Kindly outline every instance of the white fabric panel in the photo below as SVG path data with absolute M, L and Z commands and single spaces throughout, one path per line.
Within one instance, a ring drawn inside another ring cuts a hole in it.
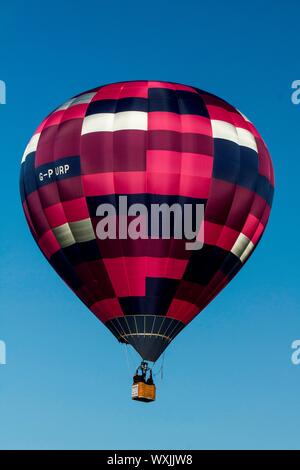
M 212 132 L 213 139 L 214 138 L 218 138 L 222 139 L 229 140 L 237 144 L 239 143 L 238 138 L 237 131 L 235 126 L 225 121 L 219 120 L 211 120 Z
M 211 120 L 212 130 L 212 134 L 214 138 L 218 138 L 222 139 L 229 140 L 240 145 L 240 146 L 244 146 L 252 149 L 257 152 L 257 147 L 255 139 L 252 133 L 244 128 L 236 127 L 230 123 L 225 121 L 219 120 Z
M 248 237 L 247 237 L 242 233 L 241 232 L 231 250 L 232 253 L 241 259 L 245 250 L 246 250 L 249 243 L 252 243 Z
M 73 99 L 69 107 L 71 107 L 75 105 L 90 103 L 93 98 L 96 94 L 96 92 L 89 92 L 91 93 L 86 93 L 79 96 Z
M 94 232 L 91 221 L 89 218 L 86 219 L 74 222 L 69 222 L 69 225 L 73 236 L 76 242 L 80 243 L 81 242 L 85 242 L 93 240 L 96 238 Z
M 245 129 L 237 127 L 236 129 L 238 134 L 239 144 L 239 145 L 247 147 L 254 150 L 254 151 L 258 152 L 258 151 L 255 139 L 252 133 L 249 131 Z
M 254 249 L 254 245 L 252 241 L 250 241 L 248 245 L 244 251 L 240 258 L 242 263 L 244 263 L 249 256 L 253 250 Z
M 75 244 L 75 240 L 73 236 L 68 223 L 63 224 L 52 229 L 55 236 L 58 242 L 62 248 L 68 247 L 69 246 Z
M 22 163 L 24 162 L 28 154 L 29 155 L 31 153 L 36 151 L 39 139 L 41 134 L 39 133 L 38 133 L 34 135 L 29 142 L 24 152 L 21 162 Z
M 111 132 L 121 130 L 147 130 L 147 126 L 148 120 L 146 112 L 136 111 L 123 111 L 125 112 L 113 113 L 99 113 L 92 115 L 86 117 L 83 122 L 82 135 L 94 132 L 108 131 Z

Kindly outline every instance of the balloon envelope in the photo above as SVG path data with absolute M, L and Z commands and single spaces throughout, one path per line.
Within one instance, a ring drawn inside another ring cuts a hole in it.
M 131 344 L 145 360 L 155 361 L 174 338 L 228 283 L 245 263 L 260 239 L 267 223 L 273 196 L 274 180 L 272 164 L 266 145 L 251 122 L 236 109 L 220 98 L 193 87 L 167 82 L 135 81 L 105 85 L 74 97 L 51 113 L 39 126 L 29 143 L 22 159 L 20 185 L 24 211 L 32 233 L 41 250 L 55 270 L 92 312 L 106 325 L 119 341 Z M 116 207 L 115 221 L 118 228 L 121 222 L 118 206 L 120 195 L 126 195 L 128 204 L 143 204 L 148 210 L 154 204 L 202 205 L 204 209 L 203 232 L 203 247 L 198 250 L 187 250 L 185 238 L 175 238 L 173 229 L 170 237 L 112 238 L 100 239 L 97 235 L 97 208 L 105 203 Z

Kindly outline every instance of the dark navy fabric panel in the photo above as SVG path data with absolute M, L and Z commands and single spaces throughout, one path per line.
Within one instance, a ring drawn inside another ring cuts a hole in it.
M 221 266 L 220 265 L 220 270 L 227 276 L 228 276 L 230 280 L 235 274 L 242 266 L 242 264 L 241 260 L 237 256 L 230 252 L 227 252 L 227 254 Z
M 190 197 L 169 195 L 149 194 L 148 193 L 144 194 L 127 194 L 127 208 L 133 204 L 142 204 L 146 206 L 149 214 L 151 213 L 151 204 L 167 204 L 170 206 L 174 204 L 179 204 L 183 209 L 185 204 L 191 204 L 193 207 L 196 204 L 201 204 L 205 205 L 207 201 L 206 199 L 194 198 Z M 124 196 L 124 194 L 110 194 L 112 195 L 94 196 L 90 196 L 86 198 L 89 210 L 92 217 L 96 216 L 96 211 L 98 206 L 102 204 L 110 204 L 114 206 L 118 215 L 119 213 L 119 196 Z
M 149 112 L 161 111 L 162 112 L 171 112 L 181 114 L 200 115 L 209 118 L 209 115 L 206 107 L 202 99 L 198 94 L 191 92 L 179 90 L 173 90 L 162 88 L 150 88 L 148 93 L 149 99 Z
M 55 181 L 60 180 L 71 178 L 77 176 L 81 174 L 80 160 L 80 156 L 73 156 L 60 159 L 40 166 L 35 169 L 36 179 L 39 188 L 40 187 L 52 183 Z
M 82 285 L 82 283 L 77 276 L 71 264 L 66 257 L 61 249 L 51 256 L 50 263 L 55 270 L 73 290 L 79 289 Z
M 238 185 L 258 194 L 271 206 L 273 195 L 273 187 L 266 177 L 258 173 L 259 169 L 259 160 L 257 152 L 247 147 L 239 145 L 231 141 L 224 139 L 214 138 L 214 154 L 213 177 L 225 181 Z
M 255 191 L 256 184 L 257 182 L 259 161 L 257 152 L 247 147 L 241 146 L 240 149 L 240 166 L 237 184 L 246 188 L 250 189 L 251 191 Z
M 258 175 L 257 186 L 256 184 L 255 192 L 258 194 L 271 206 L 273 198 L 274 189 L 267 178 L 266 177 L 262 175 Z
M 194 252 L 191 256 L 183 278 L 187 281 L 199 283 L 204 286 L 208 284 L 216 273 L 220 270 L 226 275 L 230 272 L 232 268 L 236 263 L 240 263 L 240 260 L 233 254 L 219 247 L 210 245 L 204 245 L 202 249 Z
M 142 297 L 136 296 L 130 297 L 120 297 L 119 300 L 120 304 L 125 315 L 164 315 L 166 314 L 170 304 L 170 300 L 164 296 L 162 297 L 146 296 Z
M 157 278 L 147 277 L 146 280 L 146 296 L 153 296 L 160 297 L 164 296 L 170 303 L 174 297 L 180 281 L 176 279 L 162 278 Z
M 143 297 L 136 296 L 119 298 L 120 303 L 125 315 L 165 315 L 167 312 L 171 302 L 174 297 L 179 284 L 179 280 L 160 278 L 146 278 L 146 295 Z
M 236 183 L 238 177 L 240 166 L 240 149 L 239 145 L 231 141 L 224 139 L 214 138 L 214 156 L 213 173 L 213 177 L 227 181 L 232 183 Z
M 76 176 L 80 176 L 81 172 L 80 163 L 80 157 L 76 156 L 64 158 L 45 164 L 35 168 L 35 152 L 28 155 L 22 164 L 21 175 L 21 179 L 23 182 L 23 189 L 21 184 L 20 186 L 22 190 L 21 194 L 23 198 L 27 196 L 41 187 L 54 182 L 55 181 L 71 178 Z
M 24 189 L 25 197 L 27 196 L 36 190 L 38 186 L 36 177 L 35 168 L 35 152 L 31 152 L 26 158 L 22 165 L 23 169 L 23 175 Z
M 96 240 L 92 240 L 90 241 L 82 242 L 71 245 L 62 249 L 63 252 L 72 265 L 76 265 L 85 262 L 94 261 L 101 258 L 98 246 Z
M 111 113 L 127 111 L 139 111 L 148 112 L 148 100 L 145 98 L 122 98 L 118 100 L 113 99 L 109 99 L 99 100 L 91 102 L 87 110 L 86 115 L 87 116 L 100 113 Z

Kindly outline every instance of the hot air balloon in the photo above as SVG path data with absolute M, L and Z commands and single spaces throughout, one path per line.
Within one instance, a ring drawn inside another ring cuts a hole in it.
M 132 81 L 104 85 L 74 97 L 55 110 L 41 123 L 26 147 L 21 164 L 20 189 L 25 216 L 33 236 L 42 252 L 59 275 L 82 301 L 106 326 L 120 342 L 129 344 L 141 355 L 142 363 L 134 378 L 133 398 L 151 402 L 156 396 L 152 377 L 145 377 L 151 368 L 147 362 L 155 362 L 174 338 L 234 277 L 252 253 L 263 233 L 269 217 L 274 188 L 274 177 L 271 159 L 265 144 L 253 124 L 234 107 L 216 96 L 194 87 L 164 81 Z M 119 206 L 121 196 L 126 196 L 131 206 L 143 204 L 150 212 L 152 205 L 203 206 L 201 250 L 186 250 L 186 238 L 174 236 L 173 226 L 169 237 L 144 235 L 135 239 L 123 236 L 98 236 L 99 223 L 106 215 L 104 210 L 99 216 L 99 207 L 115 207 L 115 213 L 108 216 L 120 226 L 122 218 Z

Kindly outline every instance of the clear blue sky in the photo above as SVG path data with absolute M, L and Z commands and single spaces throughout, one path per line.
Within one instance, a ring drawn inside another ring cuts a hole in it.
M 293 366 L 290 361 L 292 340 L 300 338 L 299 243 L 300 107 L 291 104 L 291 81 L 300 78 L 299 42 L 299 24 L 300 4 L 296 1 L 209 2 L 191 1 L 87 1 L 54 0 L 50 2 L 14 1 L 0 3 L 0 78 L 7 82 L 7 104 L 0 107 L 1 192 L 1 293 L 0 338 L 7 343 L 7 366 L 0 366 L 0 449 L 44 449 L 59 448 L 100 449 L 171 448 L 175 449 L 282 448 L 300 448 L 299 426 L 300 416 L 300 366 Z M 130 401 L 131 374 L 139 359 L 132 352 L 128 371 L 124 349 L 60 280 L 41 255 L 27 228 L 19 199 L 18 181 L 20 161 L 26 142 L 45 115 L 70 96 L 104 83 L 134 79 L 159 79 L 191 84 L 217 94 L 237 107 L 255 123 L 267 143 L 275 164 L 276 190 L 271 218 L 262 242 L 247 265 L 211 305 L 189 325 L 166 351 L 164 381 L 158 381 L 158 400 L 152 404 L 146 405 Z

